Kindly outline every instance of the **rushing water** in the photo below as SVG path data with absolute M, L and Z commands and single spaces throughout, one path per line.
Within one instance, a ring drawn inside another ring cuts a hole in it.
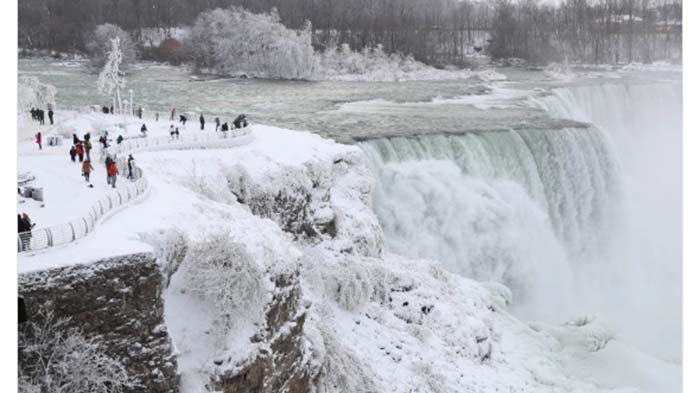
M 144 63 L 132 69 L 127 79 L 137 107 L 145 107 L 148 117 L 158 110 L 162 119 L 171 108 L 201 112 L 208 118 L 219 115 L 225 122 L 243 111 L 255 122 L 316 132 L 345 142 L 359 141 L 378 179 L 374 202 L 390 252 L 439 260 L 450 270 L 476 279 L 506 282 L 515 292 L 516 311 L 528 318 L 562 321 L 586 313 L 602 313 L 624 337 L 661 356 L 680 361 L 681 301 L 681 91 L 678 73 L 591 72 L 571 82 L 551 81 L 537 71 L 499 70 L 508 76 L 508 82 L 490 83 L 476 80 L 413 82 L 279 82 L 192 77 L 183 69 Z M 111 104 L 96 92 L 96 76 L 82 63 L 20 60 L 20 74 L 32 75 L 57 86 L 59 109 L 77 109 L 90 104 Z

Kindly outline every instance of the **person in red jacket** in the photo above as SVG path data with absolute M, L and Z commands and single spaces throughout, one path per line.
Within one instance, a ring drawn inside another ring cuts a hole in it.
M 39 132 L 35 135 L 36 141 L 36 143 L 38 144 L 40 151 L 42 148 L 42 137 L 41 132 Z
M 75 147 L 75 150 L 78 156 L 79 160 L 79 162 L 83 162 L 84 156 L 84 152 L 85 154 L 84 148 L 81 142 L 78 142 Z
M 112 161 L 108 167 L 107 170 L 108 174 L 108 178 L 113 188 L 116 188 L 116 184 L 117 176 L 119 173 L 116 163 L 116 162 Z

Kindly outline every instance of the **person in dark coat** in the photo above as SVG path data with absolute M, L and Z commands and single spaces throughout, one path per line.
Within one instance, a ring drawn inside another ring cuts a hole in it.
M 54 123 L 54 122 L 53 118 L 54 114 L 53 110 L 49 108 L 48 112 L 48 116 L 50 121 L 50 124 L 53 125 Z
M 201 125 L 200 129 L 204 131 L 205 121 L 203 114 L 200 114 L 200 119 L 199 117 L 200 123 L 200 127 Z
M 235 128 L 239 129 L 246 126 L 247 124 L 246 118 L 244 114 L 241 114 L 233 121 Z
M 227 122 L 225 122 L 221 127 L 221 131 L 227 131 L 229 130 L 229 126 Z
M 219 131 L 220 126 L 221 126 L 220 120 L 217 116 L 215 119 L 215 131 Z
M 137 111 L 138 117 L 140 119 L 141 119 L 143 114 L 143 110 L 142 107 L 139 107 Z
M 114 162 L 111 156 L 108 155 L 105 160 L 105 166 L 108 172 L 110 167 Z M 110 178 L 109 173 L 107 173 L 107 183 L 108 185 L 112 183 L 110 183 Z
M 145 136 L 147 132 L 148 131 L 146 126 L 144 122 L 144 125 L 143 123 L 140 130 L 143 136 Z
M 42 109 L 38 109 L 38 113 L 39 123 L 40 125 L 44 125 L 45 123 L 45 114 L 43 110 Z
M 31 221 L 29 217 L 25 212 L 20 216 L 18 213 L 18 233 L 20 238 L 21 244 L 21 250 L 24 251 L 28 250 L 30 246 L 31 237 L 32 237 L 31 231 L 35 225 Z
M 76 156 L 77 154 L 75 146 L 71 146 L 69 152 L 72 162 L 75 162 L 76 160 Z
M 116 140 L 117 144 L 121 144 L 122 143 L 124 139 L 122 135 L 119 135 Z
M 31 117 L 33 121 L 35 121 L 37 120 L 37 116 L 35 108 L 32 107 L 30 111 Z
M 113 114 L 114 112 L 114 106 L 112 106 L 114 105 L 110 106 L 109 111 L 110 114 Z
M 109 112 L 109 108 L 105 106 L 103 106 L 102 109 L 103 114 L 108 114 Z
M 73 134 L 73 145 L 77 145 L 80 141 L 76 134 Z
M 133 156 L 130 154 L 129 154 L 127 162 L 128 172 L 127 179 L 133 179 L 133 165 L 134 160 Z
M 187 120 L 186 116 L 185 116 L 181 114 L 179 118 L 180 123 L 184 126 L 185 125 Z

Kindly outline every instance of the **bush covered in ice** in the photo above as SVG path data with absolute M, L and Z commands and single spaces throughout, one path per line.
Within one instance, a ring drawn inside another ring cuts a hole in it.
M 119 26 L 107 23 L 107 24 L 98 25 L 88 39 L 86 46 L 87 51 L 90 56 L 91 61 L 94 66 L 101 68 L 107 61 L 112 48 L 111 40 L 117 37 L 119 38 L 119 46 L 122 56 L 122 65 L 126 66 L 134 62 L 136 58 L 136 51 L 135 46 L 128 32 L 124 31 Z
M 315 70 L 310 24 L 303 30 L 288 29 L 281 22 L 275 9 L 269 13 L 255 14 L 239 7 L 226 9 L 217 9 L 204 12 L 197 18 L 186 44 L 193 59 L 196 69 L 223 75 L 281 79 L 309 79 Z
M 265 273 L 248 252 L 244 245 L 232 241 L 229 233 L 224 232 L 217 234 L 211 235 L 205 240 L 191 244 L 182 266 L 185 277 L 185 289 L 208 302 L 216 309 L 218 314 L 215 328 L 221 335 L 235 327 L 240 320 L 259 320 L 262 314 L 266 291 Z
M 84 337 L 78 328 L 68 328 L 68 320 L 54 318 L 51 312 L 42 311 L 42 322 L 28 322 L 20 326 L 18 340 L 18 392 L 23 393 L 40 393 L 47 392 L 80 393 L 88 392 L 99 393 L 113 393 L 122 392 L 126 388 L 133 387 L 134 383 L 128 375 L 123 365 L 105 353 L 96 339 Z

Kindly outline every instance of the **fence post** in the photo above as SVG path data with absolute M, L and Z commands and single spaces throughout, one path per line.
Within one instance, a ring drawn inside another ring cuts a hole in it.
M 72 240 L 70 241 L 75 241 L 76 239 L 75 230 L 72 222 L 70 223 L 69 224 L 71 229 L 72 235 Z
M 51 230 L 48 227 L 46 230 L 48 247 L 52 247 L 53 245 L 53 239 Z

